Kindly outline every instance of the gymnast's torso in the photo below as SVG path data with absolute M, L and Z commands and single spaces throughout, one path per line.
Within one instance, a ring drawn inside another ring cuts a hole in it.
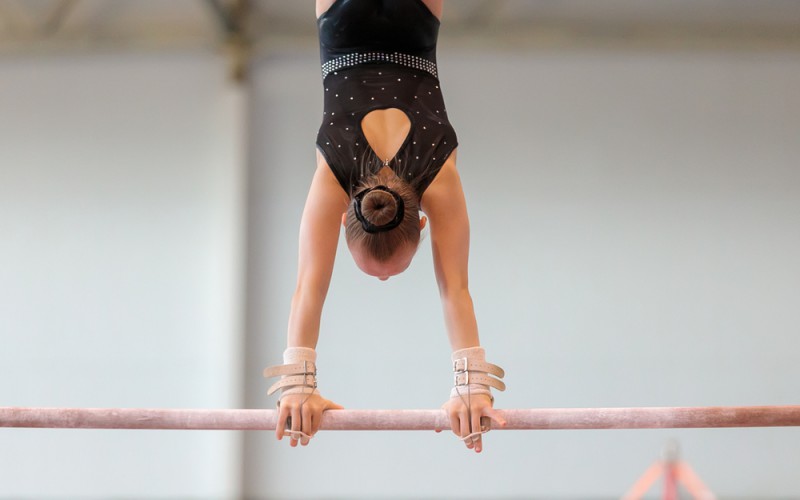
M 343 189 L 351 196 L 362 178 L 377 173 L 386 165 L 415 188 L 420 198 L 457 145 L 457 136 L 447 117 L 436 66 L 436 49 L 439 21 L 421 0 L 336 0 L 318 20 L 324 94 L 324 107 L 322 121 L 317 138 L 317 146 Z M 363 118 L 373 110 L 395 108 L 404 112 L 410 123 L 410 132 L 393 158 L 380 158 L 369 145 L 361 126 Z

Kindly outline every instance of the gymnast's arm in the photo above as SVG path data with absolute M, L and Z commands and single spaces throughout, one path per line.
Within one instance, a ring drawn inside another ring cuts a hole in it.
M 300 225 L 297 284 L 292 300 L 288 328 L 287 346 L 315 348 L 319 337 L 321 313 L 330 283 L 339 236 L 342 214 L 347 210 L 348 198 L 320 153 L 317 151 L 317 167 L 309 190 Z M 281 400 L 276 432 L 278 439 L 283 437 L 287 417 L 292 417 L 292 430 L 302 430 L 305 434 L 312 435 L 319 429 L 322 412 L 327 409 L 342 408 L 316 394 L 306 400 L 307 395 L 285 395 Z M 297 442 L 293 438 L 291 445 L 296 446 Z
M 315 347 L 318 339 L 322 309 L 331 278 L 340 230 L 342 214 L 347 210 L 348 198 L 320 153 L 317 151 L 317 167 L 309 190 L 300 225 L 297 284 L 292 302 L 288 330 L 288 347 Z
M 466 203 L 459 175 L 455 165 L 455 153 L 447 161 L 423 195 L 422 208 L 429 218 L 434 267 L 440 294 L 449 341 L 453 350 L 480 346 L 476 319 L 468 284 L 469 224 Z M 471 409 L 458 399 L 452 399 L 445 404 L 451 423 L 451 427 L 456 435 L 463 437 L 471 433 L 470 429 L 480 429 L 480 417 L 488 416 L 502 427 L 506 422 L 492 409 L 492 403 L 488 395 L 476 395 L 471 398 Z M 479 440 L 475 445 L 475 451 L 481 452 L 482 444 Z

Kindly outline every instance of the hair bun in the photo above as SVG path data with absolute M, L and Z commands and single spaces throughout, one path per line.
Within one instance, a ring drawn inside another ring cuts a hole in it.
M 365 219 L 376 226 L 380 226 L 388 223 L 395 218 L 398 209 L 396 200 L 392 194 L 386 191 L 380 190 L 374 190 L 366 194 L 361 201 L 361 211 Z
M 384 185 L 380 184 L 365 189 L 354 195 L 352 203 L 355 217 L 360 223 L 364 231 L 371 234 L 393 230 L 401 224 L 405 218 L 405 202 L 399 194 Z M 381 196 L 374 196 L 375 191 L 381 191 Z M 384 194 L 391 198 L 391 202 L 386 198 Z

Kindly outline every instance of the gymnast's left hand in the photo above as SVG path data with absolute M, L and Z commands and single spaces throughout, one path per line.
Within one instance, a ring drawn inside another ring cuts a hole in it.
M 471 404 L 470 408 L 461 398 L 453 398 L 447 401 L 442 407 L 447 413 L 453 433 L 464 441 L 468 449 L 472 449 L 479 454 L 482 450 L 482 434 L 477 434 L 470 438 L 466 438 L 471 434 L 481 431 L 488 431 L 487 427 L 482 428 L 481 419 L 488 418 L 494 426 L 505 427 L 506 421 L 492 406 L 492 399 L 487 395 L 481 394 L 479 395 L 472 395 L 470 399 Z
M 301 394 L 287 395 L 281 398 L 277 422 L 276 436 L 279 441 L 287 434 L 291 435 L 290 446 L 295 447 L 299 444 L 306 446 L 319 429 L 324 411 L 342 409 L 342 406 L 324 398 L 317 393 L 310 396 Z M 286 427 L 290 421 L 290 429 Z

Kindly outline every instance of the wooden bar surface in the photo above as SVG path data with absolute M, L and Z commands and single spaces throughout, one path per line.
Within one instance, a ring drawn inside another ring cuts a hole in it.
M 764 427 L 800 426 L 800 405 L 786 406 L 684 407 L 604 408 L 520 409 L 498 410 L 508 423 L 504 430 L 632 429 Z M 276 426 L 277 410 L 217 409 L 149 409 L 127 408 L 54 408 L 0 407 L 0 427 L 28 428 L 93 429 L 246 430 L 273 430 Z M 443 410 L 329 410 L 324 414 L 321 430 L 450 430 L 449 422 Z

